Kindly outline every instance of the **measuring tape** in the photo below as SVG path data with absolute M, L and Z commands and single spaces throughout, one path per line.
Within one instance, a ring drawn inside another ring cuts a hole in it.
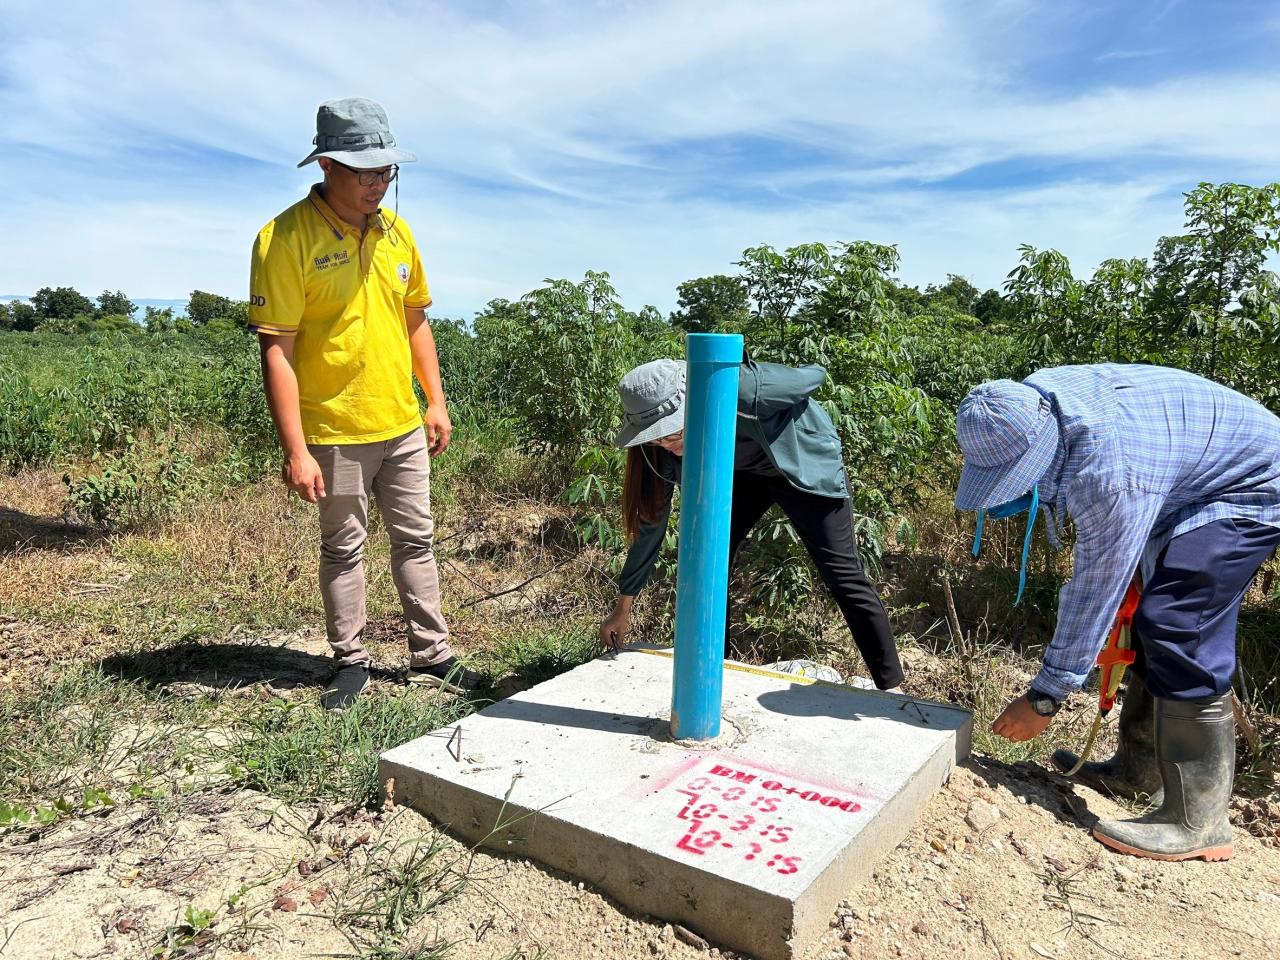
M 723 665 L 725 670 L 739 672 L 770 679 L 779 679 L 804 685 L 814 685 L 843 690 L 857 689 L 861 692 L 892 698 L 896 701 L 902 699 L 904 695 L 891 694 L 874 688 L 864 688 L 783 672 L 727 661 Z M 638 647 L 625 651 L 643 653 L 673 660 L 673 651 L 669 649 L 657 649 Z

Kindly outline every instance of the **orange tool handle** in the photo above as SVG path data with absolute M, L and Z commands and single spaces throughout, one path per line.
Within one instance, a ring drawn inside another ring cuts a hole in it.
M 1097 656 L 1096 663 L 1101 669 L 1099 696 L 1099 711 L 1105 715 L 1113 708 L 1124 669 L 1135 662 L 1136 652 L 1130 645 L 1130 629 L 1142 596 L 1135 582 L 1129 584 L 1109 635 L 1107 642 Z

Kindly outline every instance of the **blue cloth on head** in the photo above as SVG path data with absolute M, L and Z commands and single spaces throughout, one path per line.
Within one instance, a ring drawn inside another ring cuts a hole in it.
M 1037 483 L 1030 492 L 1012 501 L 979 511 L 973 549 L 973 554 L 976 558 L 980 553 L 984 522 L 984 513 L 1001 520 L 1029 511 L 1029 516 L 1023 543 L 1019 572 L 1019 587 L 1014 606 L 1020 604 L 1026 586 L 1026 573 L 1033 530 L 1039 507 L 1039 486 Z

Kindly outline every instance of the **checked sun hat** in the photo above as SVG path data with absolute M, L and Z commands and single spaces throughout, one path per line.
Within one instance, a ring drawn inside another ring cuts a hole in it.
M 970 391 L 957 411 L 957 440 L 965 460 L 955 499 L 956 508 L 962 510 L 983 510 L 1009 502 L 1027 493 L 1045 476 L 1056 454 L 1060 428 L 1048 400 L 1030 386 L 1005 379 L 982 384 Z
M 326 101 L 317 109 L 315 149 L 297 165 L 303 166 L 321 157 L 328 157 L 351 168 L 372 170 L 406 162 L 416 161 L 416 155 L 395 147 L 396 141 L 391 132 L 386 114 L 381 105 L 370 99 L 356 97 Z
M 684 426 L 686 367 L 684 360 L 659 359 L 636 367 L 624 376 L 618 385 L 623 411 L 623 425 L 615 440 L 615 446 L 625 448 L 649 442 L 679 432 Z

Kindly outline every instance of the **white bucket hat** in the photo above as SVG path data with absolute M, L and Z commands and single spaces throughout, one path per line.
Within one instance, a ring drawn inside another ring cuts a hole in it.
M 659 359 L 636 367 L 623 377 L 619 385 L 619 392 L 623 410 L 623 425 L 615 440 L 615 446 L 626 448 L 653 441 L 680 431 L 684 425 L 684 415 L 686 367 L 684 360 Z

